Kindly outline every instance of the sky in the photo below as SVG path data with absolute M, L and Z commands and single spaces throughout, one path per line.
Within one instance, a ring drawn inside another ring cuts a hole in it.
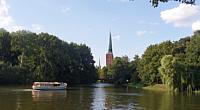
M 135 0 L 130 2 L 129 0 L 0 0 L 0 28 L 4 28 L 11 32 L 19 30 L 27 30 L 38 33 L 43 32 L 48 32 L 67 42 L 72 42 L 85 44 L 91 48 L 91 50 L 97 65 L 100 59 L 102 67 L 105 65 L 105 55 L 108 50 L 109 33 L 111 32 L 112 36 L 113 51 L 114 57 L 119 56 L 119 57 L 127 55 L 131 60 L 136 55 L 141 56 L 149 45 L 159 43 L 168 40 L 174 41 L 184 37 L 192 35 L 194 31 L 200 29 L 200 5 L 187 5 L 176 2 L 162 3 L 156 8 L 152 7 L 148 0 Z

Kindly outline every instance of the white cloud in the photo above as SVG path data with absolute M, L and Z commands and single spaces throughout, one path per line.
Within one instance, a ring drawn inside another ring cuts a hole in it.
M 0 28 L 4 28 L 8 30 L 9 31 L 14 31 L 23 30 L 27 29 L 25 27 L 21 25 L 17 25 L 15 21 L 9 13 L 9 6 L 6 1 L 7 0 L 0 0 Z M 37 24 L 32 24 L 30 30 L 36 32 L 41 32 L 41 29 L 42 31 L 44 26 Z
M 161 12 L 160 15 L 161 13 L 161 18 L 167 23 L 173 23 L 175 27 L 192 27 L 193 31 L 196 30 L 197 25 L 199 20 L 200 20 L 200 6 L 198 5 L 194 5 L 180 4 L 178 7 L 166 10 Z
M 200 20 L 197 21 L 192 24 L 192 29 L 193 31 L 200 30 Z
M 39 24 L 32 24 L 31 29 L 32 31 L 37 32 L 41 32 L 44 28 L 44 26 Z
M 10 15 L 9 15 L 8 11 L 9 7 L 5 0 L 0 0 L 0 26 L 6 26 L 4 27 L 12 25 L 14 22 L 14 21 Z
M 116 18 L 112 18 L 111 20 L 112 22 L 116 22 L 121 18 L 117 17 L 114 17 Z
M 9 15 L 9 6 L 6 1 L 7 0 L 0 0 L 0 28 L 4 28 L 8 30 L 9 31 L 15 31 L 25 29 L 25 27 L 23 26 L 16 25 L 14 20 L 13 19 L 11 15 Z
M 136 34 L 138 36 L 142 36 L 146 34 L 148 32 L 144 30 L 145 31 L 137 31 Z
M 68 7 L 64 7 L 61 9 L 61 13 L 66 13 L 70 11 L 72 9 Z
M 25 27 L 23 26 L 12 26 L 12 31 L 25 30 Z
M 139 19 L 138 24 L 145 25 L 143 24 L 152 26 L 156 25 L 160 25 L 159 24 L 158 22 L 151 22 L 153 21 L 150 22 L 142 20 L 140 20 Z
M 149 22 L 149 25 L 159 25 L 159 23 L 157 22 Z
M 119 41 L 121 37 L 120 35 L 114 35 L 112 38 Z
M 139 36 L 143 36 L 149 34 L 147 35 L 151 34 L 155 34 L 155 32 L 153 31 L 140 30 L 136 32 L 136 35 Z

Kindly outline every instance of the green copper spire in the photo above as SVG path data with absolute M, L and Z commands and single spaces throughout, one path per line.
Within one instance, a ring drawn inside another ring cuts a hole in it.
M 101 69 L 100 57 L 99 60 L 99 68 Z
M 111 31 L 110 33 L 109 44 L 108 53 L 112 53 L 112 42 L 111 35 Z

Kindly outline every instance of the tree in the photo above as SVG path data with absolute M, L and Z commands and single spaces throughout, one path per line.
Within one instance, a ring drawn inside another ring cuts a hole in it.
M 200 31 L 196 31 L 192 37 L 191 37 L 190 41 L 187 45 L 186 52 L 186 60 L 185 64 L 186 63 L 188 68 L 187 71 L 189 73 L 191 82 L 193 84 L 191 84 L 193 89 L 196 88 L 200 88 L 200 79 L 199 81 L 200 77 Z
M 160 75 L 158 71 L 158 67 L 159 68 L 161 64 L 160 63 L 161 58 L 165 55 L 171 55 L 174 47 L 174 44 L 170 41 L 166 41 L 159 44 L 151 45 L 146 49 L 146 50 L 142 56 L 141 60 L 139 60 L 137 67 L 138 73 L 139 71 L 139 76 L 142 82 L 148 85 L 150 85 L 154 83 L 159 83 L 161 82 Z
M 42 33 L 38 34 L 27 31 L 19 31 L 10 33 L 3 29 L 0 29 L 0 79 L 2 83 L 30 83 L 33 81 L 59 81 L 76 84 L 85 83 L 91 83 L 96 82 L 97 78 L 97 71 L 94 65 L 93 57 L 90 48 L 84 44 L 68 43 L 61 40 L 54 36 L 47 33 Z
M 175 88 L 174 86 L 176 82 L 174 81 L 176 81 L 175 78 L 176 71 L 174 67 L 174 66 L 176 59 L 171 55 L 168 55 L 164 56 L 161 60 L 161 67 L 159 68 L 159 72 L 160 72 L 163 84 L 165 84 L 169 86 L 169 87 L 173 89 Z
M 130 81 L 132 74 L 132 72 L 130 66 L 129 67 L 130 63 L 129 60 L 127 56 L 123 56 L 125 57 L 116 57 L 113 61 L 113 63 L 111 67 L 112 74 L 114 83 L 118 85 L 124 84 L 128 82 L 126 81 Z
M 157 7 L 160 2 L 165 3 L 171 1 L 176 1 L 188 4 L 195 4 L 195 0 L 150 0 L 150 1 L 152 4 L 152 6 Z
M 138 68 L 138 64 L 141 59 L 140 59 L 138 55 L 135 55 L 134 60 L 130 62 L 129 66 L 130 66 L 132 74 L 131 78 L 131 82 L 134 83 L 139 83 L 141 80 L 139 76 L 138 70 L 137 66 Z
M 11 38 L 9 32 L 5 31 L 7 30 L 1 29 L 0 30 L 0 60 L 6 62 L 7 63 L 11 63 L 12 62 L 11 59 Z
M 104 79 L 108 81 L 110 77 L 108 73 L 109 70 L 108 69 L 105 65 L 101 70 L 101 74 Z

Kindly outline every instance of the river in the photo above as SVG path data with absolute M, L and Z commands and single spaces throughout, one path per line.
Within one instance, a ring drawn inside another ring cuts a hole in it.
M 98 83 L 100 84 L 96 84 L 88 86 L 82 86 L 70 87 L 66 90 L 48 91 L 33 91 L 30 87 L 24 86 L 0 86 L 0 110 L 112 110 L 168 110 L 200 110 L 200 95 L 198 94 L 189 95 L 185 94 L 174 94 L 167 92 L 160 92 L 145 90 L 130 88 L 123 88 L 115 87 L 110 84 L 104 84 Z

